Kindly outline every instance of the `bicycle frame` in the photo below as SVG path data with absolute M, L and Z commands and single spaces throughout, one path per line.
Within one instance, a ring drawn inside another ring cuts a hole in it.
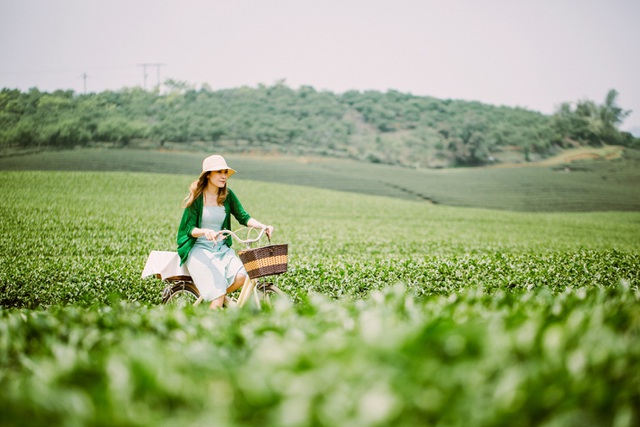
M 258 279 L 252 279 L 247 275 L 243 284 L 240 290 L 240 294 L 235 301 L 226 295 L 224 304 L 227 306 L 232 306 L 243 307 L 250 299 L 252 294 L 258 308 L 261 308 L 260 299 L 258 293 Z M 258 242 L 263 236 L 265 232 L 265 229 L 260 229 L 260 231 L 256 238 L 250 239 L 241 239 L 235 232 L 228 230 L 223 230 L 218 233 L 219 237 L 221 235 L 225 237 L 230 235 L 238 242 L 246 245 L 246 248 L 249 249 L 252 243 Z M 193 305 L 197 306 L 202 303 L 204 297 L 200 296 Z M 248 227 L 247 235 L 250 235 L 251 231 L 257 229 L 253 227 Z

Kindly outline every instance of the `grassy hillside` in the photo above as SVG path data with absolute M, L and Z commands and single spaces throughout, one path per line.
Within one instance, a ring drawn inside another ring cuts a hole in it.
M 307 87 L 292 90 L 281 81 L 272 86 L 245 87 L 213 91 L 207 87 L 196 89 L 184 83 L 171 82 L 164 94 L 139 88 L 88 94 L 76 94 L 71 91 L 41 92 L 34 88 L 25 93 L 9 89 L 0 89 L 0 153 L 41 148 L 70 148 L 98 143 L 108 143 L 114 146 L 178 147 L 182 149 L 217 150 L 229 153 L 273 153 L 349 159 L 382 164 L 427 168 L 488 165 L 516 159 L 521 162 L 546 158 L 565 148 L 584 146 L 618 145 L 639 148 L 640 140 L 617 129 L 628 112 L 616 105 L 617 91 L 610 89 L 602 106 L 584 99 L 573 104 L 566 102 L 552 117 L 526 109 L 491 105 L 461 100 L 439 99 L 394 91 L 354 91 L 338 94 Z
M 338 159 L 273 156 L 249 156 L 227 155 L 229 163 L 240 172 L 233 179 L 290 184 L 413 200 L 446 205 L 532 212 L 593 211 L 640 211 L 640 150 L 610 148 L 606 151 L 597 149 L 567 151 L 562 155 L 539 165 L 529 164 L 515 167 L 467 168 L 436 170 L 419 170 Z M 94 171 L 134 171 L 185 174 L 195 178 L 199 174 L 203 153 L 167 152 L 126 149 L 99 149 L 95 148 L 60 151 L 0 158 L 0 170 L 71 170 Z
M 524 145 L 534 158 L 550 152 L 552 134 L 550 118 L 540 113 L 519 108 L 497 107 L 476 102 L 421 97 L 397 92 L 351 91 L 341 95 L 306 87 L 294 90 L 279 82 L 273 86 L 246 87 L 214 91 L 207 88 L 196 89 L 178 83 L 165 94 L 137 89 L 126 89 L 79 96 L 70 91 L 43 92 L 33 89 L 26 93 L 8 89 L 0 90 L 0 152 L 17 148 L 69 148 L 94 142 L 108 142 L 118 146 L 141 142 L 158 147 L 176 144 L 184 148 L 218 146 L 228 152 L 243 153 L 254 151 L 349 158 L 379 163 L 428 166 L 470 161 L 486 163 L 491 155 L 499 157 L 510 146 L 520 147 L 521 158 Z M 474 153 L 466 152 L 470 145 Z

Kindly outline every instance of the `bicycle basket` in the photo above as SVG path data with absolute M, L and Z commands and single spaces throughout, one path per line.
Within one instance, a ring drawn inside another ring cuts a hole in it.
M 284 273 L 287 269 L 288 253 L 288 244 L 279 244 L 277 245 L 270 245 L 258 248 L 238 251 L 238 255 L 243 263 L 251 279 L 272 275 Z

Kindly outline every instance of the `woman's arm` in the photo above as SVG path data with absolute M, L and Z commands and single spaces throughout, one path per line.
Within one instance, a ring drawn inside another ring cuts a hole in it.
M 260 222 L 254 218 L 252 218 L 247 222 L 247 226 L 260 229 L 265 229 L 265 231 L 270 240 L 272 234 L 274 230 L 274 227 L 272 226 L 265 225 Z
M 185 243 L 191 236 L 192 231 L 198 224 L 197 212 L 193 209 L 192 205 L 184 209 L 178 229 L 177 238 L 177 242 L 179 246 Z
M 191 236 L 195 238 L 198 238 L 204 236 L 209 240 L 213 240 L 216 244 L 217 242 L 217 232 L 213 230 L 205 228 L 200 228 L 194 227 L 191 232 Z
M 228 199 L 230 206 L 230 210 L 239 223 L 246 226 L 261 229 L 265 229 L 266 233 L 270 240 L 272 234 L 274 230 L 274 226 L 268 226 L 253 218 L 245 211 L 242 205 L 237 197 L 233 191 L 229 190 Z

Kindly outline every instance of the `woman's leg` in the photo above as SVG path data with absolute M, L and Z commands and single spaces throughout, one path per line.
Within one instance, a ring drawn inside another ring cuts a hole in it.
M 234 283 L 231 286 L 227 288 L 227 294 L 231 293 L 242 287 L 246 279 L 246 276 L 240 273 L 236 274 L 236 275 Z
M 242 274 L 237 274 L 235 280 L 233 284 L 227 288 L 227 294 L 231 293 L 243 286 L 246 277 Z M 222 308 L 224 303 L 224 299 L 226 295 L 223 295 L 213 300 L 212 300 L 209 309 L 215 309 Z
M 226 295 L 223 295 L 211 301 L 211 303 L 209 307 L 211 309 L 218 309 L 223 307 L 224 301 Z

